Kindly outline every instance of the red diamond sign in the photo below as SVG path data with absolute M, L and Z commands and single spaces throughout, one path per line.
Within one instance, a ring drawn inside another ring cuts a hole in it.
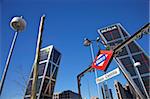
M 92 68 L 95 68 L 101 70 L 106 71 L 106 69 L 111 61 L 112 59 L 113 51 L 112 50 L 108 51 L 104 50 L 100 50 L 93 63 L 92 64 Z

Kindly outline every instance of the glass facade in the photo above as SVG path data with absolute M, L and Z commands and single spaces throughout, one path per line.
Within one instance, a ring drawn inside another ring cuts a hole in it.
M 108 88 L 107 84 L 103 83 L 101 89 L 103 97 L 103 99 L 113 99 L 112 93 L 111 89 Z
M 28 84 L 27 90 L 26 91 L 26 95 L 30 95 L 31 93 L 32 81 L 31 79 Z M 36 88 L 38 94 L 39 92 L 40 86 L 42 79 L 38 79 L 37 84 L 37 90 Z
M 44 49 L 46 50 L 42 50 L 40 53 L 40 61 L 43 61 L 48 59 L 49 51 L 51 49 Z
M 131 78 L 139 88 L 141 92 L 144 92 L 143 88 L 138 86 L 141 86 L 141 83 L 138 78 L 137 74 L 135 70 L 135 67 L 133 66 L 134 62 L 139 62 L 142 64 L 138 68 L 139 71 L 143 81 L 146 89 L 149 94 L 149 89 L 150 87 L 148 83 L 147 84 L 149 77 L 150 79 L 150 71 L 149 62 L 150 62 L 148 57 L 137 43 L 137 42 L 134 41 L 130 43 L 129 44 L 122 48 L 115 58 L 115 60 L 119 61 L 118 64 L 119 64 L 125 68 Z M 105 43 L 106 44 L 110 46 L 110 48 L 114 48 L 114 46 L 115 46 L 126 40 L 126 39 L 130 37 L 129 33 L 120 25 L 122 24 L 115 24 L 115 25 L 109 26 L 105 28 L 97 30 L 99 31 L 100 36 Z M 115 26 L 115 29 L 110 28 L 113 27 Z
M 48 46 L 48 47 L 41 49 L 40 54 L 40 61 L 38 67 L 38 73 L 37 90 L 37 99 L 52 99 L 53 94 L 56 81 L 57 75 L 58 70 L 61 57 L 61 53 L 56 50 L 53 46 Z M 31 95 L 31 91 L 33 76 L 33 72 L 34 68 L 32 67 L 33 68 L 31 74 L 30 79 L 29 79 L 25 94 L 24 99 L 30 99 Z

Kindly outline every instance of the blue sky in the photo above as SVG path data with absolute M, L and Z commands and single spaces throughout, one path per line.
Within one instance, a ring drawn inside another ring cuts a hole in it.
M 20 75 L 25 75 L 26 80 L 28 79 L 29 75 L 33 62 L 35 54 L 36 42 L 40 18 L 44 13 L 46 16 L 45 24 L 44 27 L 42 47 L 52 44 L 62 53 L 62 58 L 59 70 L 55 91 L 60 92 L 64 90 L 72 90 L 77 92 L 77 85 L 76 76 L 82 71 L 90 64 L 91 60 L 90 49 L 83 46 L 83 39 L 86 37 L 90 39 L 94 39 L 98 36 L 97 29 L 116 23 L 121 23 L 126 30 L 131 34 L 137 31 L 140 27 L 149 22 L 149 18 L 148 13 L 149 13 L 148 0 L 1 0 L 0 3 L 0 78 L 2 73 L 11 43 L 14 33 L 14 31 L 10 28 L 9 23 L 13 16 L 23 16 L 27 22 L 27 26 L 25 30 L 19 34 L 12 57 L 5 84 L 1 99 L 14 99 L 19 99 L 23 96 L 22 85 L 16 83 L 21 80 Z M 90 91 L 92 96 L 97 94 L 94 73 L 89 73 L 83 77 L 82 82 L 81 90 L 84 97 L 88 97 L 88 83 L 89 81 Z M 145 36 L 141 39 L 137 41 L 148 54 L 149 47 L 147 47 L 149 40 L 149 36 Z M 110 88 L 114 88 L 113 82 L 115 79 L 120 80 L 125 85 L 126 81 L 122 75 L 115 77 L 107 82 Z M 113 61 L 107 71 L 114 69 L 118 66 Z M 95 43 L 94 45 L 94 49 L 95 55 L 97 52 L 97 48 Z M 103 73 L 99 71 L 99 76 L 103 74 Z M 116 97 L 115 94 L 114 92 L 114 97 Z M 23 84 L 23 81 L 20 83 Z

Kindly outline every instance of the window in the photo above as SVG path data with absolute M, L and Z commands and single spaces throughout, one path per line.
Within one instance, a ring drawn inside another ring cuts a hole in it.
M 53 75 L 53 79 L 56 79 L 58 71 L 58 67 L 56 67 L 56 68 Z
M 30 95 L 31 93 L 32 81 L 33 80 L 30 80 L 27 87 L 26 94 L 26 95 Z
M 128 57 L 121 59 L 120 60 L 126 69 L 130 74 L 131 76 L 135 76 L 136 75 L 133 65 L 133 63 L 132 63 L 130 58 Z
M 42 94 L 39 99 L 52 99 L 52 97 L 46 96 L 45 96 Z M 37 98 L 36 97 L 36 99 L 37 99 Z
M 150 71 L 148 66 L 146 66 L 146 64 L 142 62 L 140 67 L 139 65 L 138 67 L 140 74 L 149 73 L 149 71 Z
M 53 72 L 56 66 L 53 64 L 52 65 L 52 72 Z
M 51 81 L 51 95 L 53 95 L 55 85 L 55 81 Z
M 103 33 L 103 34 L 107 41 L 111 41 L 113 39 L 112 36 L 111 37 L 109 32 L 107 32 Z
M 135 76 L 136 74 L 135 70 L 132 64 L 131 66 L 127 67 L 126 68 L 128 72 L 129 72 L 131 76 Z
M 136 84 L 143 94 L 145 94 L 140 82 L 139 82 L 138 78 L 134 79 L 133 79 Z
M 118 57 L 123 56 L 128 54 L 127 49 L 126 51 L 126 47 L 123 47 L 120 51 L 118 55 L 116 56 Z
M 30 95 L 31 94 L 32 84 L 32 80 L 30 80 L 27 87 L 26 94 L 26 95 Z M 42 79 L 38 79 L 37 84 L 37 90 L 36 88 L 37 92 L 36 93 L 40 92 L 39 91 Z
M 41 63 L 43 64 L 39 64 L 38 67 L 38 76 L 42 76 L 44 74 L 45 66 L 46 68 L 46 63 Z M 31 75 L 31 78 L 33 78 L 33 76 L 34 68 Z
M 149 94 L 150 88 L 149 90 L 150 86 L 149 79 L 150 76 L 145 76 L 147 77 L 142 77 L 142 79 L 144 83 L 146 89 Z
M 60 57 L 57 64 L 58 66 L 60 63 Z
M 42 93 L 44 93 L 49 82 L 50 81 L 46 78 L 45 77 L 42 89 Z
M 117 28 L 116 30 L 115 28 L 115 30 L 110 31 L 112 32 L 113 39 L 116 39 L 121 38 L 120 33 Z
M 139 71 L 141 74 L 146 73 L 148 73 L 150 70 L 149 65 L 149 61 L 147 57 L 145 56 L 144 56 L 143 52 L 142 54 L 134 55 L 133 57 L 136 62 L 140 62 L 141 64 L 141 66 L 138 66 Z
M 128 66 L 132 64 L 130 57 L 125 57 L 127 58 L 120 59 L 123 65 L 128 67 Z
M 132 42 L 128 44 L 129 48 L 131 52 L 131 53 L 135 53 L 141 51 L 141 49 L 137 46 L 135 42 Z
M 56 50 L 54 48 L 54 55 L 53 62 L 56 63 L 57 63 L 58 57 L 59 59 L 60 53 Z
M 50 57 L 50 60 L 54 62 L 56 64 L 58 60 L 59 56 L 60 58 L 60 54 L 55 48 L 54 50 L 53 48 L 52 53 Z
M 48 68 L 46 74 L 46 76 L 50 77 L 51 71 L 51 63 L 49 61 Z
M 25 97 L 27 98 L 23 98 L 26 99 L 30 99 L 30 97 Z
M 49 52 L 49 49 L 45 49 L 46 50 L 42 50 L 40 53 L 40 61 L 47 60 Z
M 124 37 L 128 36 L 126 32 L 120 27 L 121 31 L 124 36 Z
M 39 80 L 38 78 L 37 85 L 37 90 L 36 88 L 38 94 L 40 89 L 42 78 L 40 78 Z
M 45 66 L 46 68 L 46 63 L 41 63 L 43 64 L 39 64 L 38 67 L 39 67 L 38 70 L 38 76 L 42 76 L 44 74 Z

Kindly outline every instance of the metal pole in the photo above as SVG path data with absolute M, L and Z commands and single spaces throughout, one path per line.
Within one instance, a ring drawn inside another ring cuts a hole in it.
M 82 99 L 80 87 L 81 85 L 80 80 L 80 78 L 81 80 L 80 75 L 78 75 L 77 78 L 78 90 L 79 98 Z
M 38 37 L 36 50 L 36 54 L 34 62 L 34 66 L 33 64 L 34 68 L 33 75 L 32 87 L 31 94 L 31 99 L 36 99 L 36 91 L 37 87 L 38 73 L 38 67 L 40 55 L 40 51 L 42 40 L 43 24 L 44 25 L 45 16 L 44 14 L 41 18 L 40 24 Z
M 3 87 L 6 76 L 8 69 L 10 61 L 12 54 L 15 44 L 18 34 L 18 32 L 15 32 L 15 33 L 11 46 L 8 57 L 7 58 L 6 64 L 4 70 L 2 77 L 2 79 L 0 83 L 0 96 L 3 88 Z
M 80 85 L 81 87 L 81 77 L 82 77 L 86 74 L 84 73 L 90 72 L 93 68 L 92 69 L 90 65 L 89 67 L 79 74 L 77 75 L 77 79 L 78 89 L 78 93 L 80 97 L 80 99 L 82 99 Z
M 92 59 L 93 63 L 94 61 L 94 55 L 93 46 L 91 42 L 90 47 Z M 99 85 L 97 83 L 97 88 L 99 99 L 100 97 Z M 97 77 L 97 72 L 95 68 L 94 67 L 95 77 L 96 79 Z

